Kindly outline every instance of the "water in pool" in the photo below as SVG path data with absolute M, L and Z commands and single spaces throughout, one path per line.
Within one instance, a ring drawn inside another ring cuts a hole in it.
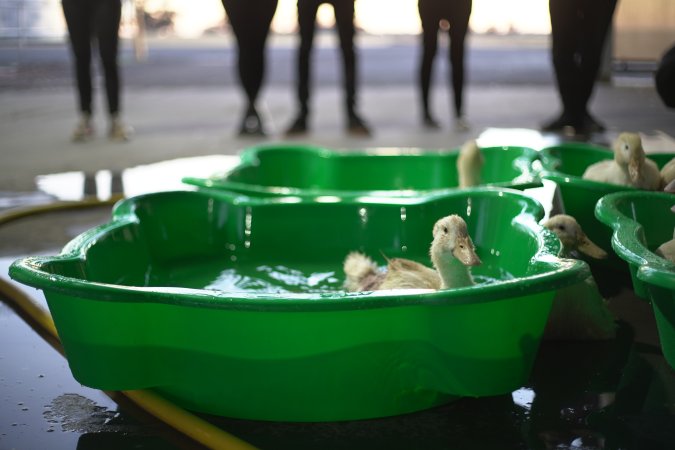
M 155 269 L 152 284 L 235 292 L 280 293 L 327 293 L 343 291 L 344 276 L 341 265 L 336 265 L 333 261 L 303 263 L 298 261 L 292 265 L 273 263 L 261 265 L 256 261 L 249 263 L 238 261 L 233 266 L 232 262 L 219 259 L 209 259 L 187 264 L 183 262 L 169 267 Z M 513 278 L 511 274 L 493 267 L 474 268 L 474 279 L 477 284 L 489 284 Z M 382 270 L 387 268 L 383 265 Z

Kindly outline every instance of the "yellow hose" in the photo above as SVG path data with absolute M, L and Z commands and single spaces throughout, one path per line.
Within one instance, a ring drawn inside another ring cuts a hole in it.
M 252 450 L 256 448 L 154 393 L 147 390 L 119 391 L 138 407 L 198 443 L 212 449 L 233 450 Z M 35 302 L 32 298 L 0 277 L 0 293 L 10 301 L 15 306 L 34 320 L 40 331 L 46 333 L 58 341 L 58 335 L 51 316 L 48 311 Z M 0 225 L 22 218 L 42 213 L 72 209 L 110 205 L 121 198 L 117 197 L 107 200 L 87 199 L 82 201 L 72 202 L 61 202 L 31 207 L 16 209 L 0 213 Z

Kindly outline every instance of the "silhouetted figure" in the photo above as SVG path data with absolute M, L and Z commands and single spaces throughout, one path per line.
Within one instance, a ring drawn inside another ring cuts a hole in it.
M 297 4 L 300 35 L 300 45 L 298 57 L 298 78 L 297 93 L 299 108 L 298 114 L 287 132 L 288 136 L 307 132 L 308 125 L 310 90 L 310 56 L 316 25 L 316 16 L 319 6 L 324 3 L 332 4 L 334 10 L 335 18 L 339 36 L 344 70 L 344 85 L 346 97 L 347 129 L 351 134 L 369 135 L 371 131 L 356 111 L 356 57 L 354 47 L 354 0 L 298 0 Z
M 605 41 L 611 23 L 617 0 L 549 0 L 549 4 L 552 32 L 552 56 L 558 89 L 563 109 L 561 115 L 542 127 L 543 131 L 571 131 L 575 134 L 587 134 L 593 132 L 604 131 L 605 127 L 588 113 L 587 106 L 592 94 L 599 69 Z
M 73 141 L 83 141 L 92 137 L 94 132 L 92 121 L 92 52 L 92 40 L 96 39 L 103 69 L 107 99 L 110 126 L 109 137 L 114 140 L 124 141 L 128 139 L 129 130 L 123 125 L 119 117 L 120 111 L 120 79 L 117 61 L 118 43 L 118 33 L 121 15 L 121 0 L 62 0 L 62 5 L 67 25 L 74 62 L 81 118 L 72 135 Z
M 663 56 L 655 74 L 655 79 L 656 89 L 660 97 L 666 106 L 670 108 L 675 108 L 675 46 L 672 46 Z
M 449 79 L 453 92 L 453 106 L 456 128 L 465 131 L 468 127 L 463 115 L 464 59 L 465 36 L 468 30 L 468 24 L 472 8 L 472 0 L 419 0 L 418 7 L 422 28 L 422 45 L 423 49 L 419 77 L 421 91 L 423 122 L 425 126 L 438 129 L 439 125 L 431 113 L 430 108 L 429 96 L 431 84 L 433 62 L 437 49 L 437 38 L 441 20 L 447 21 L 449 25 L 448 33 L 450 38 L 449 57 L 451 68 Z
M 277 7 L 278 0 L 221 0 L 236 38 L 238 50 L 238 72 L 240 82 L 245 92 L 247 100 L 246 110 L 241 124 L 239 134 L 243 136 L 261 136 L 265 134 L 261 118 L 256 108 L 256 101 L 263 82 L 265 67 L 265 46 L 271 23 Z

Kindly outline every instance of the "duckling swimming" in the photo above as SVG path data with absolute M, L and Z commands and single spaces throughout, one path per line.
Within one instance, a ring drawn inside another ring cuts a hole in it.
M 616 332 L 616 326 L 614 317 L 608 308 L 607 301 L 600 295 L 594 277 L 590 276 L 583 281 L 558 290 L 553 302 L 552 307 L 544 333 L 544 339 L 569 340 L 598 340 L 615 338 Z M 604 259 L 608 254 L 588 238 L 574 218 L 568 215 L 559 214 L 544 222 L 543 226 L 554 232 L 559 238 L 563 246 L 562 257 L 577 257 L 579 252 L 596 259 Z
M 451 215 L 436 221 L 433 230 L 433 239 L 430 249 L 430 256 L 435 270 L 417 262 L 402 258 L 395 258 L 388 260 L 387 271 L 382 273 L 369 257 L 358 252 L 352 252 L 345 258 L 344 269 L 346 275 L 345 288 L 349 291 L 355 292 L 390 289 L 444 289 L 474 285 L 469 267 L 481 264 L 467 230 L 466 222 L 459 215 Z
M 484 157 L 475 140 L 469 140 L 461 148 L 456 162 L 459 180 L 459 187 L 464 188 L 479 185 L 481 182 L 481 172 L 484 162 Z
M 639 133 L 621 133 L 613 145 L 614 159 L 601 161 L 587 167 L 581 178 L 594 181 L 634 187 L 647 190 L 661 190 L 662 183 L 660 171 L 655 162 L 646 158 Z

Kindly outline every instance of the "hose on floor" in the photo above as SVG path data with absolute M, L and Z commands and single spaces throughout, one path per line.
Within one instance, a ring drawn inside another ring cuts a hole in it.
M 142 410 L 194 441 L 208 448 L 227 450 L 252 450 L 256 448 L 158 395 L 148 390 L 131 390 L 117 392 Z M 41 306 L 33 299 L 12 284 L 0 278 L 0 294 L 9 300 L 11 304 L 31 320 L 39 333 L 43 336 L 48 336 L 58 342 L 58 335 L 50 313 Z M 100 200 L 93 198 L 88 198 L 81 201 L 65 202 L 57 202 L 43 205 L 12 209 L 8 211 L 0 212 L 0 226 L 22 218 L 33 216 L 44 213 L 104 206 L 113 204 L 122 198 L 119 195 L 106 200 Z

